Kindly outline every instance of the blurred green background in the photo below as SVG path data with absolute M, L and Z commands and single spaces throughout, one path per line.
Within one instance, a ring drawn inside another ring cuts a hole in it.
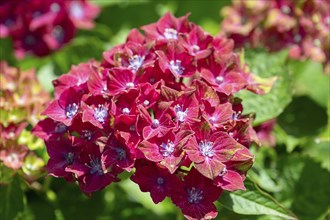
M 323 74 L 321 64 L 288 60 L 286 51 L 271 55 L 261 50 L 245 51 L 246 60 L 253 72 L 263 77 L 278 76 L 278 79 L 271 93 L 264 96 L 258 96 L 248 92 L 241 92 L 237 95 L 242 98 L 245 112 L 257 112 L 256 124 L 278 117 L 274 133 L 277 139 L 277 146 L 273 148 L 264 146 L 260 148 L 251 147 L 256 157 L 255 165 L 249 173 L 246 192 L 224 193 L 217 205 L 219 210 L 218 219 L 285 219 L 296 218 L 309 220 L 318 219 L 329 219 L 330 177 L 329 112 L 329 77 Z M 230 4 L 230 0 L 190 0 L 169 1 L 123 0 L 94 0 L 93 2 L 101 6 L 102 10 L 96 21 L 96 27 L 90 31 L 79 31 L 76 37 L 60 51 L 44 58 L 28 57 L 19 61 L 14 57 L 9 39 L 0 39 L 1 47 L 1 60 L 7 60 L 10 65 L 25 69 L 36 68 L 39 80 L 48 91 L 52 92 L 51 80 L 68 71 L 72 65 L 92 59 L 101 60 L 102 52 L 117 44 L 124 42 L 130 29 L 155 22 L 167 11 L 172 11 L 176 17 L 191 13 L 189 19 L 202 27 L 213 35 L 219 34 L 221 18 L 220 11 L 223 6 Z M 151 220 L 184 219 L 180 211 L 168 199 L 156 206 L 151 200 L 149 194 L 140 192 L 138 186 L 129 180 L 129 174 L 124 174 L 122 182 L 113 184 L 89 198 L 82 194 L 76 184 L 69 184 L 61 179 L 56 179 L 48 176 L 31 186 L 15 177 L 10 185 L 0 187 L 0 216 L 6 216 L 10 219 L 46 220 L 79 219 L 140 219 Z M 0 180 L 5 180 L 5 168 L 1 166 Z

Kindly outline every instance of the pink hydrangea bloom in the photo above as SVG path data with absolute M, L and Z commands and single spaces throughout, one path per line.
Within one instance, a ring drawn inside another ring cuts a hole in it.
M 23 1 L 4 0 L 0 4 L 0 38 L 11 37 L 13 41 L 13 45 L 15 52 L 16 58 L 22 58 L 27 54 L 31 53 L 36 56 L 45 56 L 56 50 L 60 49 L 65 44 L 72 40 L 76 33 L 77 29 L 88 29 L 93 28 L 94 24 L 93 21 L 99 13 L 100 9 L 86 0 L 76 0 L 72 1 L 60 0 L 52 0 L 32 1 L 27 4 Z
M 310 59 L 324 64 L 326 74 L 330 69 L 330 36 L 329 32 L 330 26 L 330 5 L 329 1 L 319 0 L 307 0 L 297 1 L 279 0 L 269 1 L 259 0 L 251 1 L 239 0 L 233 2 L 232 6 L 225 7 L 221 12 L 225 17 L 221 25 L 222 34 L 232 38 L 235 42 L 235 47 L 240 48 L 245 46 L 252 47 L 265 47 L 270 51 L 280 51 L 278 50 L 289 48 L 289 56 L 294 59 Z
M 118 174 L 125 171 L 131 172 L 136 168 L 131 180 L 138 184 L 142 192 L 150 192 L 151 197 L 155 203 L 161 202 L 166 197 L 170 197 L 188 219 L 209 219 L 217 216 L 217 210 L 213 203 L 217 200 L 223 190 L 231 191 L 244 189 L 244 181 L 246 173 L 253 163 L 253 157 L 247 148 L 255 141 L 255 134 L 251 125 L 253 118 L 248 115 L 243 115 L 243 105 L 233 96 L 240 90 L 247 89 L 257 93 L 265 93 L 272 82 L 262 85 L 251 73 L 246 71 L 246 66 L 240 62 L 239 55 L 233 51 L 232 41 L 222 37 L 213 37 L 194 24 L 188 21 L 188 16 L 177 18 L 168 13 L 156 23 L 144 26 L 145 36 L 134 28 L 129 34 L 125 43 L 103 52 L 104 59 L 99 63 L 93 61 L 75 66 L 66 74 L 54 81 L 55 91 L 55 99 L 43 113 L 49 117 L 38 124 L 34 130 L 37 135 L 44 138 L 50 149 L 59 147 L 51 143 L 63 138 L 71 146 L 62 150 L 64 153 L 74 149 L 75 160 L 69 165 L 65 157 L 60 160 L 56 155 L 51 157 L 48 167 L 51 174 L 54 170 L 54 160 L 59 161 L 61 172 L 69 173 L 79 185 L 81 190 L 87 194 L 97 191 L 118 180 Z

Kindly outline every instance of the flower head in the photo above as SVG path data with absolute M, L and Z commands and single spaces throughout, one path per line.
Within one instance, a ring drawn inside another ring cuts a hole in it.
M 5 1 L 1 4 L 0 33 L 0 38 L 11 37 L 13 41 L 13 46 L 15 50 L 15 54 L 17 58 L 22 58 L 27 54 L 31 53 L 37 56 L 45 56 L 60 48 L 65 44 L 72 40 L 75 35 L 77 29 L 91 29 L 94 25 L 93 20 L 99 13 L 99 8 L 85 0 L 77 0 L 75 1 L 35 1 L 28 5 L 18 1 L 16 2 Z
M 325 67 L 326 72 L 329 65 L 329 34 L 328 30 L 329 26 L 330 4 L 328 1 L 308 0 L 304 0 L 300 2 L 284 1 L 267 1 L 257 0 L 252 3 L 241 0 L 235 2 L 232 6 L 226 7 L 222 12 L 225 18 L 222 24 L 222 33 L 231 38 L 235 41 L 235 46 L 240 48 L 246 46 L 253 48 L 263 46 L 268 50 L 273 52 L 288 48 L 290 49 L 289 56 L 294 59 L 310 59 L 322 63 Z
M 234 95 L 241 90 L 248 89 L 256 93 L 266 93 L 265 85 L 261 85 L 241 61 L 238 54 L 233 51 L 233 42 L 223 37 L 213 37 L 194 24 L 188 21 L 188 16 L 176 18 L 168 12 L 156 23 L 141 27 L 145 35 L 134 28 L 129 34 L 125 43 L 116 46 L 103 53 L 103 61 L 99 63 L 93 61 L 73 67 L 71 71 L 54 81 L 55 91 L 55 99 L 44 112 L 48 118 L 38 124 L 35 129 L 36 134 L 49 142 L 59 140 L 67 143 L 60 146 L 48 145 L 50 153 L 59 148 L 60 153 L 52 155 L 48 166 L 50 171 L 58 176 L 70 177 L 79 183 L 80 189 L 87 194 L 97 191 L 118 180 L 117 176 L 124 171 L 130 172 L 135 171 L 131 178 L 143 192 L 148 192 L 155 203 L 163 201 L 166 197 L 170 197 L 188 219 L 208 219 L 217 217 L 217 212 L 213 202 L 218 199 L 223 189 L 230 191 L 244 189 L 244 181 L 246 173 L 253 163 L 253 158 L 248 149 L 250 143 L 256 141 L 252 126 L 252 115 L 244 115 L 242 103 Z M 77 4 L 72 15 L 80 18 L 83 14 Z M 272 85 L 269 81 L 267 89 Z

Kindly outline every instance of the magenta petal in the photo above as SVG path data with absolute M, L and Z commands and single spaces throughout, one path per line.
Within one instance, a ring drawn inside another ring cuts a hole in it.
M 162 202 L 166 197 L 167 193 L 163 191 L 165 190 L 162 188 L 153 188 L 152 190 L 151 188 L 150 195 L 154 203 L 157 204 L 160 202 Z
M 222 132 L 218 132 L 213 136 L 216 136 L 217 137 L 215 141 L 214 142 L 214 150 L 216 153 L 216 154 L 220 161 L 225 162 L 229 160 L 234 156 L 236 152 L 244 148 L 244 146 L 240 144 L 231 137 L 226 133 Z
M 224 83 L 220 85 L 219 88 L 215 88 L 219 91 L 224 93 L 228 95 L 239 91 L 245 87 L 247 86 L 247 81 L 243 78 L 241 74 L 236 72 L 229 72 L 225 77 Z
M 68 172 L 64 170 L 67 165 L 67 162 L 65 160 L 61 161 L 60 162 L 51 158 L 50 158 L 47 164 L 47 169 L 50 175 L 54 176 L 55 177 L 63 177 L 69 174 L 68 173 Z
M 84 178 L 83 191 L 88 193 L 89 192 L 93 192 L 98 191 L 104 188 L 113 182 L 117 180 L 116 179 L 111 173 L 106 173 L 108 174 L 100 175 L 88 175 Z
M 167 157 L 159 163 L 164 166 L 168 169 L 171 174 L 175 173 L 176 169 L 177 170 L 184 158 L 185 154 L 184 152 L 179 150 L 180 151 L 175 152 L 171 155 Z
M 50 118 L 47 118 L 43 120 L 38 122 L 38 123 L 32 130 L 32 134 L 46 141 L 51 138 L 56 138 L 62 136 L 67 130 L 67 126 L 61 123 L 57 122 Z
M 111 68 L 109 76 L 110 76 L 110 80 L 108 84 L 108 90 L 111 95 L 117 95 L 121 92 L 135 87 L 134 80 L 134 75 L 131 70 L 124 68 Z
M 46 115 L 56 121 L 60 121 L 64 123 L 65 120 L 69 126 L 70 124 L 67 119 L 67 118 L 65 114 L 65 110 L 59 105 L 58 100 L 54 100 L 46 109 L 42 114 L 42 115 Z
M 155 53 L 158 55 L 159 59 L 159 66 L 161 70 L 165 73 L 169 68 L 169 61 L 167 57 L 163 51 L 156 51 Z
M 159 151 L 159 147 L 158 145 L 154 143 L 154 144 L 147 141 L 142 141 L 139 146 L 139 148 L 143 153 L 146 158 L 152 161 L 157 162 L 161 161 L 163 158 Z
M 103 79 L 102 73 L 99 71 L 94 71 L 96 70 L 92 71 L 87 82 L 87 84 L 88 88 L 92 95 L 96 96 L 97 95 L 103 95 L 108 93 L 107 83 L 106 79 Z
M 188 155 L 189 159 L 194 162 L 196 163 L 200 163 L 204 161 L 204 156 L 202 156 L 198 148 L 198 144 L 195 135 L 188 140 L 186 145 L 183 149 Z
M 172 188 L 171 197 L 173 203 L 179 207 L 182 211 L 186 218 L 195 220 L 200 219 L 210 219 L 217 216 L 217 212 L 216 208 L 213 203 L 221 195 L 222 189 L 214 185 L 212 180 L 206 178 L 193 168 L 190 171 L 187 176 L 186 175 L 182 184 L 178 183 L 177 187 Z
M 197 207 L 198 206 L 189 208 L 191 209 L 186 209 L 182 210 L 182 212 L 187 219 L 190 220 L 209 219 L 215 219 L 218 213 L 216 206 L 212 204 L 210 205 L 201 205 Z
M 246 189 L 244 185 L 244 180 L 241 175 L 236 172 L 229 170 L 228 170 L 226 174 L 222 177 L 221 185 L 219 185 L 222 189 L 230 191 L 241 190 L 246 190 Z
M 145 126 L 147 127 L 144 127 L 142 132 L 143 136 L 143 138 L 147 140 L 156 136 L 160 137 L 165 134 L 168 129 L 167 129 L 163 126 L 158 126 L 160 127 L 156 128 L 155 129 L 150 126 Z
M 82 121 L 85 122 L 89 122 L 95 126 L 102 129 L 103 127 L 101 123 L 97 120 L 96 119 L 94 116 L 95 111 L 89 106 L 85 105 L 87 104 L 82 104 L 82 108 L 81 106 L 83 112 L 82 117 Z
M 77 163 L 66 167 L 65 170 L 65 171 L 74 173 L 76 175 L 79 177 L 86 175 L 86 173 L 90 172 L 89 171 L 89 168 L 85 166 L 87 165 Z
M 214 113 L 213 114 L 213 115 L 216 119 L 216 123 L 222 123 L 229 120 L 233 114 L 232 105 L 229 103 L 223 103 L 225 104 L 221 104 L 216 108 Z
M 127 40 L 127 42 L 134 42 L 142 45 L 144 43 L 145 39 L 144 35 L 142 35 L 138 29 L 134 28 L 128 33 Z
M 164 200 L 166 196 L 170 195 L 170 191 L 173 186 L 177 186 L 180 181 L 177 176 L 171 174 L 165 169 L 161 168 L 156 165 L 152 163 L 148 162 L 145 166 L 141 167 L 137 167 L 136 172 L 131 176 L 131 180 L 139 185 L 141 192 L 150 192 L 152 199 L 156 204 Z
M 53 81 L 52 82 L 55 88 L 56 88 L 55 91 L 57 97 L 59 97 L 63 92 L 64 91 L 70 87 L 71 87 L 75 86 L 77 82 L 76 81 L 76 77 L 74 75 L 70 74 L 65 74 L 63 75 L 57 79 Z
M 215 179 L 221 172 L 224 168 L 225 166 L 222 162 L 218 160 L 216 155 L 211 158 L 206 157 L 204 161 L 201 163 L 195 163 L 195 166 L 198 171 L 206 177 L 210 179 Z
M 61 94 L 58 100 L 59 105 L 64 109 L 69 105 L 75 103 L 78 107 L 80 104 L 80 96 L 81 96 L 74 88 L 70 87 Z

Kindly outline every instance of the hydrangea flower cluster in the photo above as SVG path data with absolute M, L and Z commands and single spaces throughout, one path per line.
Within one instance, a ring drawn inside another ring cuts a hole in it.
M 45 56 L 58 49 L 73 38 L 77 29 L 89 29 L 93 27 L 93 19 L 99 14 L 99 8 L 93 5 L 86 0 L 76 0 L 72 1 L 62 0 L 41 0 L 33 1 L 9 0 L 3 0 L 0 4 L 0 38 L 11 37 L 16 57 L 23 58 L 27 53 L 31 53 L 37 56 Z
M 276 118 L 274 118 L 266 121 L 258 125 L 253 127 L 256 132 L 259 142 L 261 146 L 274 147 L 276 146 L 276 138 L 274 134 L 274 130 L 276 123 Z
M 222 23 L 222 32 L 227 36 L 233 39 L 237 47 L 247 46 L 254 47 L 264 46 L 270 51 L 277 51 L 286 48 L 290 49 L 289 54 L 292 59 L 310 59 L 324 64 L 326 73 L 330 71 L 330 36 L 329 32 L 330 26 L 330 2 L 323 0 L 304 0 L 300 1 L 282 0 L 253 0 L 255 1 L 235 0 L 232 6 L 224 8 L 222 12 L 225 18 Z
M 210 219 L 216 217 L 217 211 L 213 201 L 218 199 L 223 190 L 231 191 L 245 189 L 244 184 L 246 173 L 252 165 L 254 158 L 248 149 L 250 143 L 256 141 L 256 135 L 251 125 L 254 115 L 242 115 L 243 107 L 240 100 L 233 95 L 244 88 L 259 93 L 265 93 L 273 83 L 257 78 L 249 72 L 246 64 L 242 63 L 239 55 L 233 52 L 233 41 L 225 38 L 212 37 L 195 24 L 188 21 L 188 15 L 177 18 L 167 12 L 158 22 L 140 27 L 146 35 L 141 34 L 138 29 L 131 30 L 125 42 L 103 53 L 103 61 L 99 63 L 93 60 L 75 66 L 66 74 L 53 81 L 55 89 L 55 99 L 42 114 L 49 117 L 39 122 L 33 130 L 35 135 L 45 140 L 50 159 L 47 165 L 50 175 L 64 178 L 69 181 L 77 181 L 81 190 L 88 195 L 105 187 L 113 182 L 119 181 L 118 174 L 124 171 L 135 171 L 131 178 L 143 192 L 149 192 L 153 201 L 157 204 L 169 196 L 188 219 Z
M 44 91 L 39 83 L 33 70 L 27 71 L 21 71 L 20 69 L 8 66 L 6 62 L 0 62 L 0 83 L 1 81 L 0 91 L 0 166 L 3 164 L 7 167 L 16 171 L 22 168 L 23 170 L 23 176 L 30 180 L 37 178 L 41 170 L 44 166 L 43 160 L 36 155 L 34 150 L 44 146 L 41 140 L 37 141 L 30 133 L 28 127 L 30 125 L 34 126 L 41 119 L 40 114 L 45 107 L 46 104 L 50 99 L 48 92 Z

